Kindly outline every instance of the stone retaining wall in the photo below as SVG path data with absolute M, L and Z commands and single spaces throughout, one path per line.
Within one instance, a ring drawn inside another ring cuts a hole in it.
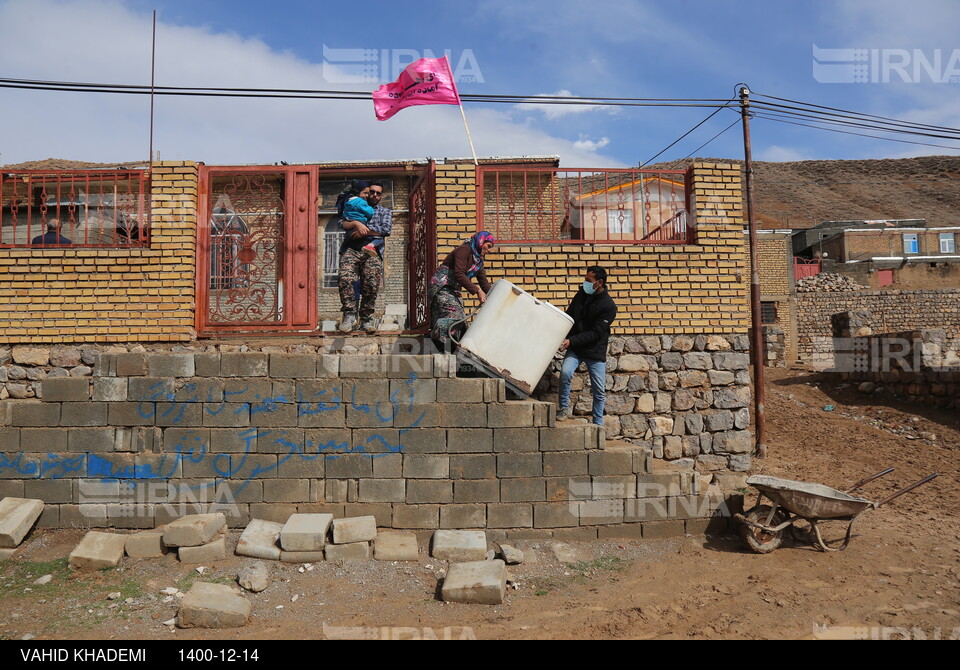
M 744 335 L 726 335 L 613 337 L 608 348 L 604 429 L 608 438 L 619 438 L 652 450 L 654 456 L 705 472 L 726 470 L 745 471 L 750 468 L 753 444 L 750 426 L 751 381 L 749 371 L 748 337 Z M 592 405 L 588 374 L 583 371 L 576 374 L 571 388 L 571 404 L 576 415 L 589 416 Z M 562 361 L 558 358 L 553 363 L 538 388 L 537 398 L 555 400 L 559 382 L 559 371 Z

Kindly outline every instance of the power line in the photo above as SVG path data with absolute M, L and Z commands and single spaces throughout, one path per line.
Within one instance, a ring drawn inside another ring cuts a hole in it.
M 736 125 L 740 123 L 741 119 L 736 119 L 729 125 L 726 128 L 715 135 L 709 140 L 695 149 L 686 156 L 685 155 L 684 160 L 692 156 Z
M 520 104 L 544 104 L 610 106 L 704 107 L 716 107 L 730 102 L 722 99 L 674 98 L 626 98 L 571 96 L 540 96 L 497 94 L 460 94 L 461 99 L 473 102 Z M 155 86 L 157 95 L 173 95 L 218 97 L 346 99 L 369 100 L 372 93 L 365 91 L 325 90 L 321 89 L 282 89 L 227 87 L 189 87 Z M 32 90 L 72 91 L 101 93 L 150 94 L 149 86 L 84 82 L 53 81 L 0 78 L 0 88 L 14 88 Z
M 851 111 L 833 107 L 818 105 L 811 103 L 806 103 L 789 99 L 754 92 L 754 94 L 764 98 L 768 98 L 803 106 L 813 108 L 829 110 L 857 116 L 866 117 L 898 123 L 903 123 L 903 120 L 860 112 Z M 918 123 L 919 122 L 907 122 L 917 126 L 926 127 L 931 129 L 940 130 L 957 131 L 957 129 L 949 127 Z
M 836 125 L 845 125 L 886 132 L 947 139 L 955 139 L 960 140 L 960 130 L 956 130 L 951 134 L 947 134 L 923 132 L 919 129 L 915 130 L 907 130 L 897 127 L 887 127 L 886 125 L 834 119 L 815 113 L 805 113 L 797 111 L 785 111 L 779 106 L 771 107 L 761 103 L 757 105 L 751 105 L 751 109 L 756 109 L 766 111 L 772 114 L 786 115 L 801 118 L 805 118 Z
M 831 132 L 859 136 L 882 140 L 908 144 L 943 148 L 960 151 L 960 147 L 919 142 L 885 137 L 881 136 L 842 130 L 830 128 L 781 119 L 766 115 L 761 113 L 754 115 L 758 118 L 770 120 L 777 122 L 782 123 L 806 127 Z
M 641 168 L 648 164 L 671 148 L 693 132 L 698 128 L 708 121 L 715 115 L 721 111 L 724 107 L 719 107 L 697 124 L 673 142 L 651 158 L 639 165 Z

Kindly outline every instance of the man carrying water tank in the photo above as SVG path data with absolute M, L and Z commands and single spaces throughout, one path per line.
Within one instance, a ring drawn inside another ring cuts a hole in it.
M 583 283 L 566 311 L 574 320 L 574 324 L 568 336 L 561 345 L 561 350 L 566 352 L 560 375 L 558 420 L 572 417 L 572 409 L 569 404 L 571 381 L 581 362 L 585 364 L 590 377 L 592 397 L 592 422 L 598 425 L 603 424 L 606 379 L 605 368 L 607 348 L 611 325 L 616 315 L 616 306 L 607 290 L 607 274 L 604 268 L 592 265 L 587 270 Z

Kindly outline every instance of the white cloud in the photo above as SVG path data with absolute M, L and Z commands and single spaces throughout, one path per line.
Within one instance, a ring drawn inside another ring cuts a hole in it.
M 607 146 L 610 142 L 609 137 L 604 137 L 598 140 L 590 140 L 586 135 L 580 135 L 579 140 L 574 143 L 574 147 L 588 151 L 595 151 Z
M 613 107 L 600 107 L 593 105 L 569 103 L 533 103 L 539 97 L 573 97 L 571 90 L 561 89 L 554 93 L 538 94 L 532 98 L 528 98 L 525 103 L 517 105 L 518 110 L 526 112 L 532 110 L 542 112 L 548 120 L 554 120 L 566 116 L 604 109 L 609 112 L 617 109 Z
M 157 96 L 154 146 L 163 159 L 204 161 L 209 164 L 294 162 L 468 156 L 469 149 L 459 111 L 447 105 L 406 109 L 385 123 L 375 120 L 372 101 L 217 98 Z M 7 77 L 51 80 L 148 84 L 150 75 L 150 15 L 131 10 L 122 0 L 12 0 L 0 5 L 0 20 L 5 36 L 0 43 L 0 59 Z M 0 148 L 0 164 L 52 157 L 108 162 L 146 158 L 148 145 L 149 99 L 145 96 L 4 90 L 4 118 L 9 132 Z M 309 62 L 287 51 L 277 52 L 261 41 L 199 27 L 157 22 L 157 85 L 321 89 L 345 89 L 349 87 L 324 81 L 322 64 Z M 571 142 L 511 118 L 511 114 L 467 104 L 466 113 L 478 155 L 560 155 L 565 166 L 617 166 L 615 161 L 596 152 L 606 145 Z

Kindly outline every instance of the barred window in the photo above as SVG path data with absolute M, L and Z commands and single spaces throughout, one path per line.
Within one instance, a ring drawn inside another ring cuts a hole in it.
M 0 225 L 0 247 L 25 247 L 38 248 L 74 246 L 91 247 L 125 247 L 149 245 L 149 176 L 146 170 L 69 170 L 41 171 L 30 170 L 0 174 L 0 196 L 2 200 L 2 221 Z
M 778 321 L 778 317 L 777 304 L 774 302 L 761 302 L 761 323 L 765 325 L 770 324 L 776 324 Z

